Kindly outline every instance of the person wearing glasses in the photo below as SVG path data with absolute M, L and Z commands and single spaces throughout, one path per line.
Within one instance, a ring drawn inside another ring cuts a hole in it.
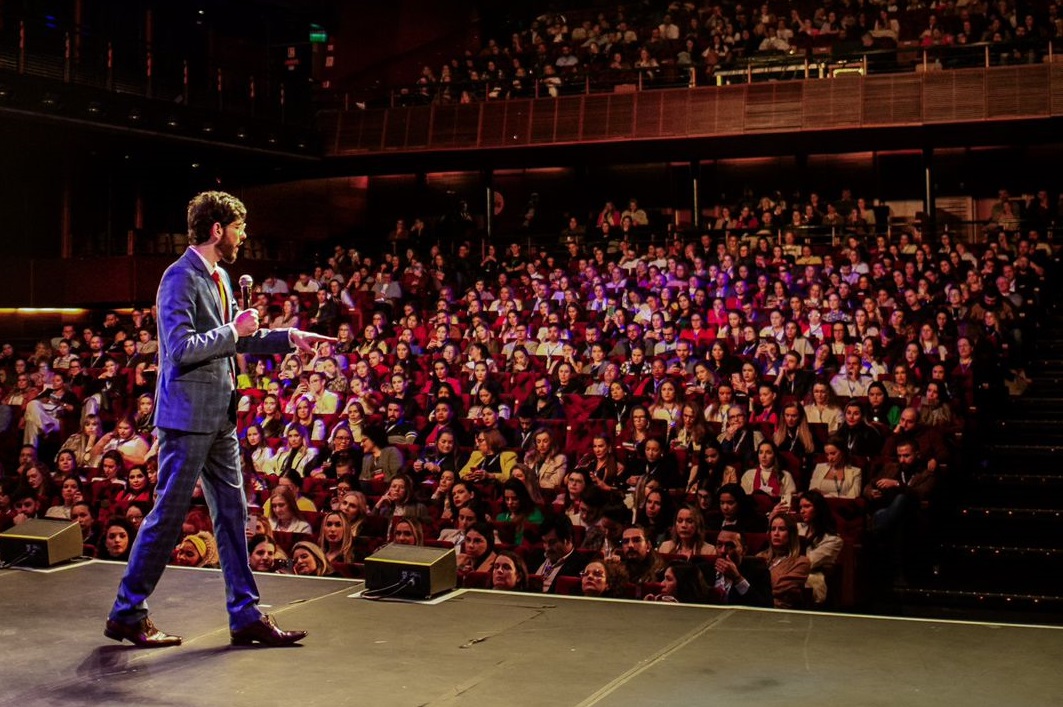
M 757 450 L 763 441 L 763 434 L 758 430 L 747 428 L 747 414 L 744 408 L 737 406 L 733 406 L 727 410 L 726 424 L 718 437 L 721 447 L 721 451 L 726 455 L 739 458 L 742 462 L 742 468 L 751 468 L 757 465 Z
M 499 430 L 487 430 L 476 433 L 476 447 L 469 459 L 459 472 L 459 477 L 464 480 L 479 482 L 490 479 L 500 482 L 504 482 L 509 478 L 510 472 L 518 460 L 515 452 L 505 449 L 505 440 Z
M 720 603 L 750 606 L 769 607 L 773 606 L 773 596 L 770 572 L 762 559 L 746 556 L 744 534 L 735 530 L 721 530 L 717 536 L 716 545 L 717 558 L 711 569 L 705 568 L 706 579 L 713 585 Z
M 553 394 L 551 382 L 547 376 L 536 377 L 533 394 L 525 404 L 530 406 L 531 418 L 539 420 L 565 420 L 565 413 L 559 398 Z
M 609 597 L 616 598 L 621 596 L 623 587 L 628 580 L 624 566 L 618 563 L 608 563 L 602 560 L 594 560 L 587 564 L 580 574 L 581 580 L 581 592 L 583 596 L 592 597 Z

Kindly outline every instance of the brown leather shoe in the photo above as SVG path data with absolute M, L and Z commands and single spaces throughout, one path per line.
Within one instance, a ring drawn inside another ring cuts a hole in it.
M 159 630 L 148 617 L 136 623 L 125 623 L 108 619 L 103 635 L 119 642 L 126 640 L 141 648 L 149 648 L 164 647 L 180 645 L 182 641 L 182 637 L 167 634 Z
M 307 636 L 307 631 L 284 631 L 279 628 L 271 615 L 264 615 L 257 621 L 240 629 L 231 631 L 231 645 L 251 645 L 256 642 L 261 645 L 272 647 L 287 646 L 297 643 Z

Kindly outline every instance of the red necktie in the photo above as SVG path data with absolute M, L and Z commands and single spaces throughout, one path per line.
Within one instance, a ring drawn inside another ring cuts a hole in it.
M 223 322 L 228 322 L 230 318 L 230 310 L 227 293 L 225 288 L 221 281 L 219 272 L 216 269 L 211 275 L 212 280 L 215 282 L 219 292 L 221 302 L 222 318 Z

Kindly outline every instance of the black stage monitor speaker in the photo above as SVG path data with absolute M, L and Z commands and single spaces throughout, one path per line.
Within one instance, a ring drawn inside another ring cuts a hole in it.
M 60 519 L 32 519 L 0 533 L 0 559 L 3 563 L 31 567 L 48 567 L 82 555 L 83 550 L 82 535 L 78 523 Z
M 383 597 L 387 596 L 426 599 L 455 588 L 457 581 L 457 562 L 455 549 L 402 545 L 392 543 L 382 547 L 365 559 L 365 582 L 367 590 Z

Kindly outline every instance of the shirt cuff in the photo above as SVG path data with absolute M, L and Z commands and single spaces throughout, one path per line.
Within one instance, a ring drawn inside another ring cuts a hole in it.
M 226 325 L 232 333 L 233 338 L 234 342 L 239 340 L 239 335 L 235 326 L 235 322 L 230 322 Z
M 744 596 L 750 589 L 750 583 L 744 577 L 738 582 L 736 582 L 733 586 L 739 594 Z

